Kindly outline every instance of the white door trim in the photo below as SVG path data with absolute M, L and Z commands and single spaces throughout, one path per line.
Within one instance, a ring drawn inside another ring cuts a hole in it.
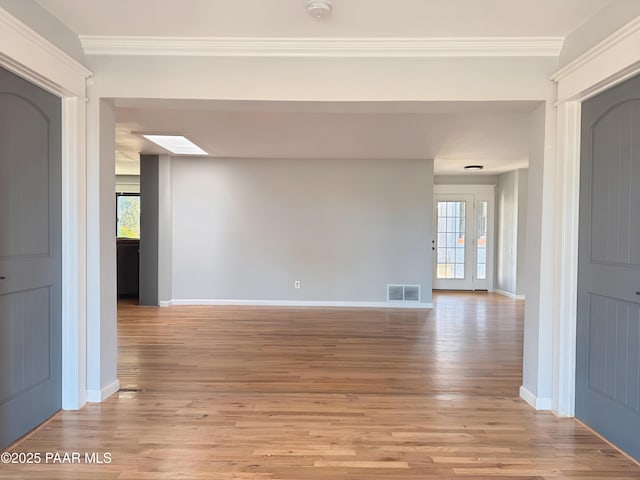
M 553 344 L 553 373 L 552 410 L 560 416 L 574 416 L 575 398 L 576 336 L 578 261 L 578 225 L 580 172 L 581 102 L 565 102 L 558 107 L 558 155 L 556 188 L 558 207 L 556 211 L 556 226 L 558 234 L 556 240 L 556 264 L 560 266 L 556 271 L 556 280 L 558 287 L 558 293 L 554 306 L 554 316 L 558 321 L 554 321 Z
M 581 106 L 582 102 L 640 73 L 640 24 L 640 16 L 622 28 L 554 75 L 552 79 L 558 83 L 559 102 L 558 107 L 558 140 L 557 171 L 555 188 L 557 205 L 555 216 L 555 225 L 558 233 L 555 240 L 555 259 L 561 268 L 557 270 L 553 281 L 557 287 L 554 301 L 553 362 L 553 387 L 552 408 L 555 413 L 562 416 L 575 416 L 575 369 L 576 325 L 578 235 L 581 120 Z
M 86 79 L 92 74 L 89 70 L 32 30 L 1 7 L 0 10 L 0 66 L 30 82 L 62 98 L 62 405 L 64 409 L 79 409 L 86 401 L 86 186 L 86 104 Z
M 640 40 L 640 17 L 637 17 L 554 74 L 551 79 L 558 83 L 558 104 L 570 101 L 583 101 L 598 94 L 635 75 L 640 71 L 640 59 L 638 53 L 638 47 Z

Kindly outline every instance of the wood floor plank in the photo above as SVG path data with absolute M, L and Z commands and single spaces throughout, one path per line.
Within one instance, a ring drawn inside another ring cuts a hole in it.
M 0 465 L 0 479 L 70 479 L 125 480 L 168 479 L 283 480 L 347 479 L 354 480 L 429 480 L 457 478 L 475 480 L 497 477 L 513 480 L 584 479 L 640 479 L 639 467 L 576 421 L 533 410 L 517 397 L 522 375 L 523 303 L 490 294 L 438 293 L 433 311 L 354 309 L 293 309 L 238 307 L 139 307 L 130 302 L 119 304 L 119 377 L 123 390 L 102 404 L 91 404 L 77 412 L 61 412 L 40 429 L 9 449 L 13 452 L 110 452 L 110 464 L 79 464 Z

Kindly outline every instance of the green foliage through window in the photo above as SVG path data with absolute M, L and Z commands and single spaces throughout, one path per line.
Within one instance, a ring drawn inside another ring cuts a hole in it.
M 117 196 L 117 237 L 126 238 L 131 238 L 140 239 L 140 195 L 123 195 L 121 194 Z

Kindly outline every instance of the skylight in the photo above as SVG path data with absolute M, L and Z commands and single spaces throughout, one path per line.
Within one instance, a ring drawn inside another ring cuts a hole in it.
M 165 149 L 177 155 L 208 155 L 205 151 L 199 147 L 182 135 L 163 135 L 143 134 L 144 137 Z

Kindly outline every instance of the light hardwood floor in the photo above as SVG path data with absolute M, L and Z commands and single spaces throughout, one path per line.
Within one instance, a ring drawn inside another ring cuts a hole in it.
M 103 404 L 92 404 L 77 412 L 62 412 L 11 450 L 15 452 L 110 452 L 110 465 L 0 465 L 0 479 L 238 479 L 303 480 L 307 479 L 418 480 L 457 478 L 475 480 L 498 477 L 512 479 L 640 479 L 640 468 L 574 420 L 536 412 L 518 398 L 522 366 L 523 304 L 492 294 L 439 293 L 433 311 L 195 307 L 150 308 L 121 303 L 119 310 L 119 376 L 123 390 Z

